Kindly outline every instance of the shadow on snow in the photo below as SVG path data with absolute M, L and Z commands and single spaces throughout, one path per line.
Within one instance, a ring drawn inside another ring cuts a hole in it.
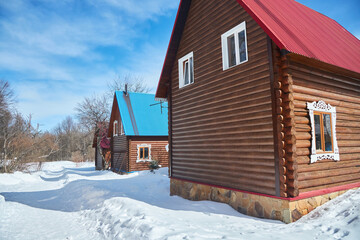
M 125 178 L 106 180 L 77 180 L 70 182 L 60 189 L 34 192 L 4 192 L 0 193 L 4 197 L 6 201 L 16 202 L 37 208 L 51 210 L 67 212 L 74 212 L 83 210 L 98 209 L 104 201 L 116 197 L 124 197 L 133 199 L 144 202 L 151 205 L 172 210 L 193 211 L 207 213 L 223 214 L 233 216 L 237 216 L 248 217 L 235 211 L 229 205 L 207 201 L 198 202 L 185 200 L 177 196 L 170 196 L 169 189 L 169 179 L 158 172 L 155 174 L 146 172 L 133 176 L 130 175 Z M 45 181 L 54 181 L 65 180 L 69 174 L 75 174 L 87 177 L 92 176 L 100 176 L 107 173 L 107 171 L 84 173 L 89 170 L 65 168 L 63 171 L 55 172 L 49 172 L 49 176 L 53 173 L 62 173 L 62 176 L 52 177 L 40 177 Z

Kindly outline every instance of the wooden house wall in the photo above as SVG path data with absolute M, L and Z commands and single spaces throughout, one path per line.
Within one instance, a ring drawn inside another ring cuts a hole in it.
M 293 113 L 291 121 L 287 120 L 284 114 L 284 121 L 285 127 L 292 127 L 291 133 L 293 136 L 289 138 L 285 135 L 285 142 L 286 158 L 285 167 L 289 167 L 286 171 L 292 173 L 290 177 L 292 182 L 289 186 L 298 189 L 299 193 L 347 184 L 360 181 L 360 74 L 351 76 L 342 74 L 329 68 L 325 67 L 314 66 L 314 62 L 294 55 L 291 57 L 282 57 L 282 77 L 288 84 L 283 94 L 282 102 L 286 102 Z M 310 164 L 311 142 L 311 128 L 309 114 L 306 103 L 322 100 L 336 108 L 336 136 L 338 143 L 340 154 L 340 161 L 336 162 L 331 160 L 323 160 Z M 288 142 L 292 142 L 290 147 L 286 147 Z M 284 85 L 281 89 L 285 89 Z
M 124 135 L 119 135 L 121 136 L 116 136 L 112 137 L 112 147 L 111 145 L 112 151 L 112 168 L 116 171 L 122 170 L 127 172 L 129 168 L 128 165 L 128 140 L 126 136 Z
M 296 140 L 296 146 L 297 176 L 299 192 L 303 192 L 330 187 L 347 184 L 360 181 L 360 73 L 358 78 L 348 77 L 328 71 L 309 66 L 303 62 L 297 61 L 290 57 L 289 62 L 289 73 L 291 74 L 293 82 L 293 92 L 295 120 Z M 340 154 L 340 161 L 336 162 L 331 160 L 322 160 L 310 165 L 311 135 L 311 129 L 308 110 L 306 104 L 308 102 L 318 101 L 322 100 L 336 108 L 336 133 Z
M 129 141 L 129 171 L 136 171 L 149 170 L 149 162 L 136 162 L 137 160 L 137 145 L 146 144 L 151 145 L 151 156 L 152 160 L 157 160 L 161 166 L 162 167 L 168 167 L 168 153 L 166 150 L 165 146 L 168 144 L 167 137 L 151 137 L 149 140 L 149 137 L 132 137 Z
M 171 177 L 262 193 L 275 195 L 275 178 L 274 143 L 270 83 L 270 71 L 267 44 L 267 35 L 235 0 L 210 1 L 206 0 L 192 0 L 189 12 L 172 71 L 170 86 L 171 90 L 169 104 L 171 108 L 170 120 L 171 136 Z M 248 52 L 248 62 L 223 71 L 222 62 L 221 35 L 244 21 L 246 21 Z M 195 79 L 193 84 L 179 89 L 178 68 L 177 60 L 192 51 L 194 52 L 194 73 Z

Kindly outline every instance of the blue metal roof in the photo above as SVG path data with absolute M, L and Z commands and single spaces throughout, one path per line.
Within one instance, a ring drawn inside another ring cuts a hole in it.
M 120 114 L 122 121 L 125 135 L 132 136 L 168 136 L 168 114 L 167 103 L 162 103 L 163 108 L 162 109 L 158 101 L 155 101 L 155 94 L 135 93 L 129 92 L 126 96 L 123 91 L 116 91 L 115 93 L 119 108 Z M 157 105 L 150 106 L 155 103 Z

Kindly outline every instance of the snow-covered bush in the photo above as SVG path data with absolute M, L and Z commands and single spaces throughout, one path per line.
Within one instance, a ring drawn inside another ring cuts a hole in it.
M 155 173 L 153 172 L 161 167 L 161 166 L 157 160 L 152 160 L 149 165 L 150 172 L 151 172 Z

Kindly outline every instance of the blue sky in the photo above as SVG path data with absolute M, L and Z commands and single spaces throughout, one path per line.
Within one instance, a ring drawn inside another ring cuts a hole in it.
M 107 83 L 118 77 L 128 74 L 143 78 L 146 84 L 155 92 L 176 14 L 179 0 L 0 0 L 0 78 L 9 81 L 13 87 L 18 98 L 17 108 L 25 115 L 32 114 L 33 124 L 39 123 L 43 130 L 52 128 L 66 116 L 74 114 L 74 107 L 85 97 L 96 93 L 100 94 L 107 90 Z M 298 0 L 303 4 L 316 10 L 336 20 L 353 34 L 360 39 L 360 0 Z

